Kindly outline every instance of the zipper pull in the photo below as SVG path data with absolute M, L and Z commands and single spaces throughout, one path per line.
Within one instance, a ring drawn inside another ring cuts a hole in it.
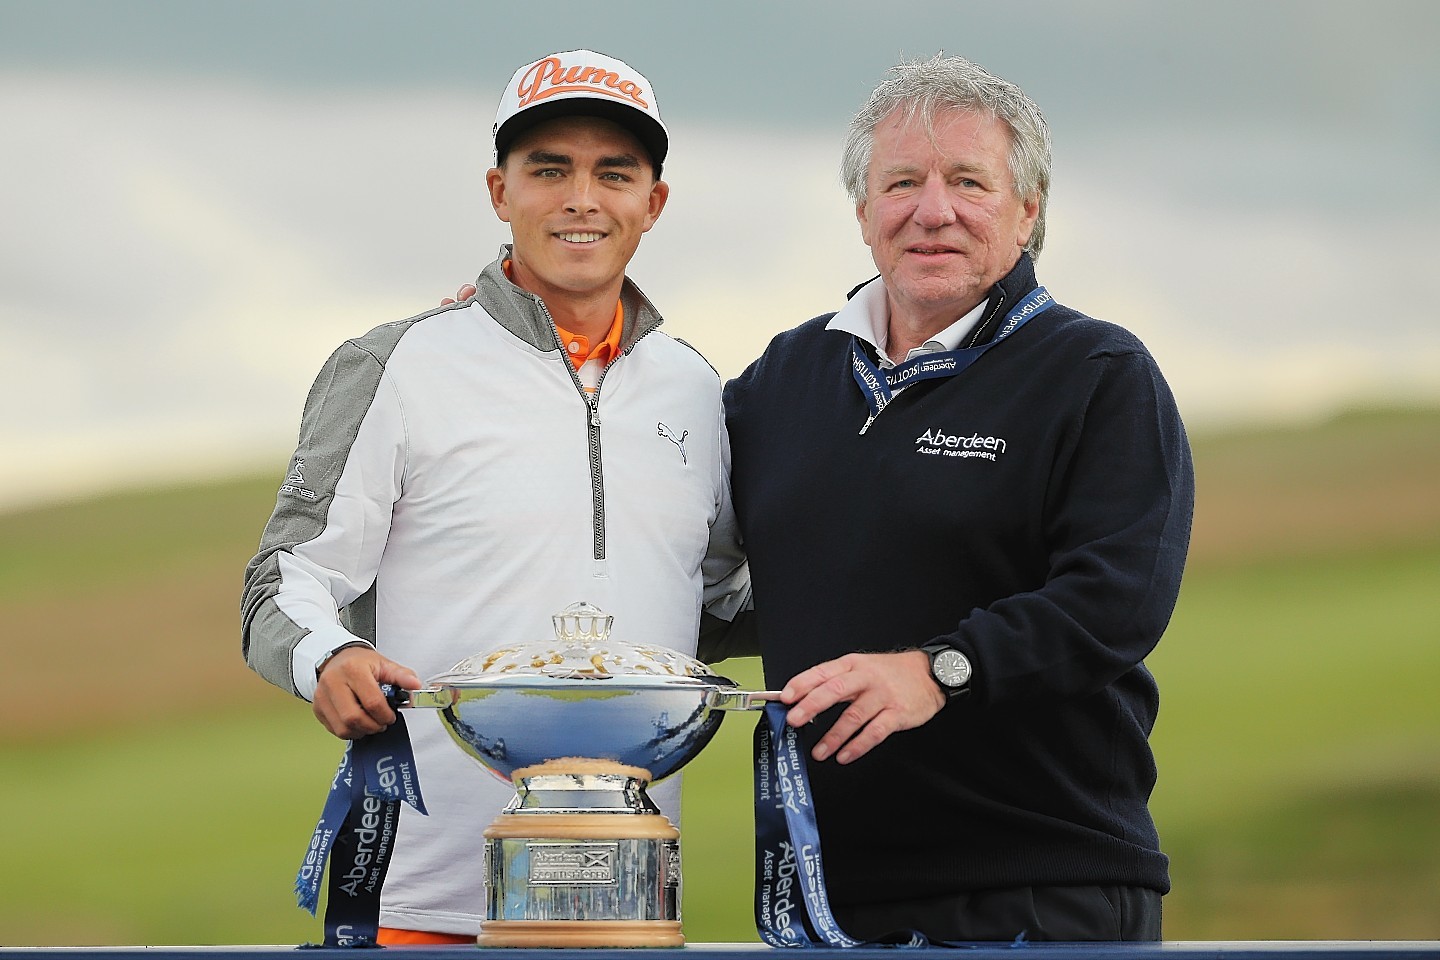
M 592 427 L 599 428 L 601 423 L 598 411 L 598 404 L 592 402 L 589 404 L 590 410 L 589 422 Z

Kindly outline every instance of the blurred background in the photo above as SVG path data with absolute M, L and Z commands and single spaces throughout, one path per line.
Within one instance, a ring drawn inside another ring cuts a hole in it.
M 850 287 L 875 273 L 835 174 L 846 120 L 892 62 L 944 52 L 964 55 L 1022 86 L 1047 114 L 1055 141 L 1055 174 L 1041 278 L 1058 299 L 1136 331 L 1169 376 L 1195 440 L 1200 487 L 1192 565 L 1173 627 L 1150 663 L 1163 684 L 1156 814 L 1174 864 L 1169 938 L 1440 938 L 1440 355 L 1440 316 L 1420 283 L 1440 253 L 1433 222 L 1440 211 L 1440 8 L 1426 0 L 1151 3 L 1129 0 L 1001 5 L 960 2 L 493 3 L 306 0 L 80 2 L 0 0 L 0 652 L 11 690 L 0 702 L 0 810 L 6 858 L 27 866 L 0 877 L 0 944 L 299 942 L 320 932 L 289 900 L 289 885 L 340 751 L 307 711 L 243 669 L 236 634 L 239 579 L 282 480 L 310 378 L 341 339 L 433 306 L 489 261 L 506 236 L 483 192 L 499 88 L 522 62 L 586 45 L 625 59 L 653 80 L 672 136 L 670 203 L 630 271 L 667 316 L 667 330 L 696 344 L 726 377 L 740 372 L 775 332 L 837 307 Z M 732 718 L 687 776 L 685 924 L 691 940 L 749 940 L 749 722 Z

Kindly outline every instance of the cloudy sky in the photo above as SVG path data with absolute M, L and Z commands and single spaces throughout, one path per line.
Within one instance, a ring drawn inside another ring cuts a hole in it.
M 1041 278 L 1059 299 L 1135 330 L 1159 357 L 1192 427 L 1321 415 L 1349 404 L 1440 399 L 1440 312 L 1421 286 L 1440 256 L 1434 223 L 1440 211 L 1440 5 L 1426 0 L 1273 0 L 874 3 L 765 0 L 516 3 L 352 0 L 0 0 L 0 509 L 125 484 L 285 466 L 307 384 L 328 352 L 344 338 L 429 307 L 479 270 L 506 236 L 483 194 L 489 130 L 500 87 L 517 66 L 554 50 L 589 46 L 628 60 L 653 80 L 672 135 L 670 204 L 631 270 L 666 315 L 668 330 L 697 344 L 724 375 L 737 374 L 775 332 L 839 305 L 846 289 L 874 273 L 834 171 L 845 121 L 892 62 L 942 51 L 965 55 L 1021 85 L 1044 109 L 1055 137 L 1055 177 Z

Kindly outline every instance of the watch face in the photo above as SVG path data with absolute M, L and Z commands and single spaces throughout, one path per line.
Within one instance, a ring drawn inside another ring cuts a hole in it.
M 954 689 L 964 686 L 970 678 L 971 667 L 967 657 L 959 651 L 951 649 L 937 652 L 932 659 L 932 671 L 937 680 L 946 687 Z

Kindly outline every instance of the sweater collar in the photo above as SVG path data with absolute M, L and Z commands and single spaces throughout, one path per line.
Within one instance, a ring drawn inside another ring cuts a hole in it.
M 871 346 L 884 364 L 904 362 L 908 357 L 891 357 L 888 352 L 888 301 L 883 283 L 878 277 L 853 291 L 848 301 L 827 323 L 827 329 L 836 330 L 851 334 Z M 986 304 L 982 303 L 927 340 L 920 346 L 910 351 L 910 356 L 926 353 L 952 351 L 963 345 L 962 341 L 982 317 Z
M 521 339 L 540 350 L 562 350 L 555 325 L 540 297 L 514 284 L 505 274 L 502 265 L 505 260 L 512 258 L 512 244 L 503 244 L 496 259 L 487 266 L 477 278 L 475 300 L 502 326 Z M 627 276 L 623 279 L 620 301 L 624 309 L 624 321 L 619 348 L 626 353 L 641 337 L 662 324 L 663 318 L 645 295 Z
M 1015 265 L 992 288 L 977 323 L 970 327 L 956 322 L 935 337 L 947 349 L 965 348 L 983 345 L 993 339 L 999 328 L 996 318 L 1000 316 L 1007 305 L 1016 303 L 1037 286 L 1033 261 L 1029 253 L 1022 251 Z M 878 348 L 879 330 L 884 330 L 888 320 L 888 303 L 883 280 L 877 276 L 849 290 L 847 302 L 827 323 L 827 328 L 850 333 Z
M 991 341 L 1000 328 L 999 320 L 1006 308 L 1016 304 L 1036 287 L 1037 283 L 1033 261 L 1029 252 L 1022 252 L 1015 265 L 992 289 L 983 317 L 961 346 L 967 347 L 980 346 Z

